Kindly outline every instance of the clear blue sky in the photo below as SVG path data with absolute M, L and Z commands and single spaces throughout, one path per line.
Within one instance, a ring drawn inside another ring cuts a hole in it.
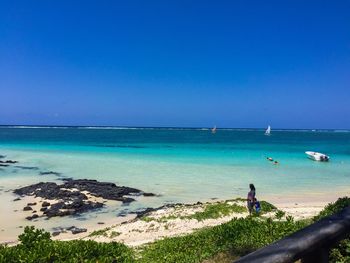
M 0 1 L 0 124 L 55 125 L 114 125 L 137 126 L 173 126 L 264 127 L 268 125 L 281 128 L 350 128 L 350 0 L 329 1 L 280 0 L 272 1 L 184 1 L 39 1 Z

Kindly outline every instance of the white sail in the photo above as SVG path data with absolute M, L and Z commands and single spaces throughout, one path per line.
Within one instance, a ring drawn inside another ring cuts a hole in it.
M 212 133 L 216 133 L 216 126 L 215 126 L 211 129 Z
M 270 125 L 269 125 L 265 132 L 265 135 L 270 135 L 271 131 L 271 129 Z

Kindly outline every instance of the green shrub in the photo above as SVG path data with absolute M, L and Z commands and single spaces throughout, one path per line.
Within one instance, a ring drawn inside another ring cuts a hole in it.
M 93 231 L 93 232 L 89 234 L 89 237 L 98 236 L 102 236 L 107 237 L 108 235 L 107 236 L 107 231 L 111 230 L 110 229 L 110 227 L 109 227 L 102 229 Z
M 121 233 L 116 231 L 112 231 L 110 234 L 110 238 L 114 238 L 120 235 Z
M 266 201 L 260 201 L 261 211 L 263 213 L 268 213 L 276 210 L 277 208 L 275 206 L 270 203 Z
M 50 233 L 46 232 L 42 229 L 35 229 L 34 226 L 26 226 L 23 233 L 18 237 L 19 241 L 21 242 L 21 246 L 23 246 L 27 249 L 34 247 L 40 243 L 51 241 L 50 237 Z
M 19 245 L 10 247 L 6 246 L 0 246 L 0 262 L 13 263 L 17 262 L 30 263 L 63 262 L 70 262 L 74 263 L 87 262 L 119 262 L 124 263 L 131 262 L 135 262 L 132 250 L 126 246 L 122 244 L 114 242 L 108 243 L 100 243 L 93 241 L 73 240 L 75 241 L 53 241 L 50 239 L 50 235 L 42 230 L 36 230 L 32 227 L 28 227 L 19 238 L 21 242 Z
M 224 216 L 226 216 L 232 213 L 243 213 L 247 211 L 246 207 L 240 206 L 236 204 L 230 204 L 226 202 L 222 203 L 215 203 L 206 205 L 204 211 L 200 212 L 196 212 L 195 214 L 185 217 L 188 218 L 195 219 L 199 221 L 212 218 L 218 218 Z
M 275 217 L 279 220 L 280 220 L 285 216 L 285 212 L 281 210 L 277 210 L 275 214 Z
M 195 262 L 200 262 L 217 254 L 220 252 L 230 250 L 237 255 L 244 255 L 296 231 L 305 226 L 303 223 L 286 221 L 275 222 L 270 219 L 265 220 L 250 218 L 242 219 L 234 219 L 227 223 L 217 226 L 211 228 L 203 229 L 188 235 L 179 237 L 167 238 L 145 246 L 141 253 L 140 262 L 180 262 L 188 263 Z
M 339 198 L 335 203 L 331 203 L 326 206 L 318 215 L 313 218 L 314 222 L 315 222 L 323 218 L 341 211 L 341 210 L 350 205 L 350 198 L 348 197 L 342 197 L 344 198 Z
M 348 237 L 340 242 L 336 247 L 331 250 L 330 255 L 330 262 L 350 262 L 350 236 L 348 236 Z M 350 205 L 350 198 L 348 197 L 342 197 L 344 198 L 339 198 L 335 203 L 331 203 L 326 206 L 318 215 L 313 218 L 314 222 L 319 220 L 323 218 L 339 212 Z

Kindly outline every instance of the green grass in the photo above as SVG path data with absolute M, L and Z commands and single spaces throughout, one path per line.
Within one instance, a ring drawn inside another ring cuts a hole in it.
M 247 211 L 246 207 L 237 205 L 238 204 L 230 204 L 227 202 L 223 202 L 225 203 L 215 203 L 206 205 L 204 211 L 200 212 L 196 212 L 195 214 L 188 216 L 187 217 L 187 218 L 194 219 L 201 221 L 207 219 L 214 219 L 229 215 L 233 213 L 243 213 Z
M 272 212 L 278 209 L 273 205 L 270 203 L 266 201 L 260 201 L 261 208 L 261 212 L 263 213 L 267 213 Z
M 155 221 L 156 219 L 152 217 L 146 216 L 142 216 L 140 219 L 143 221 L 148 222 Z
M 170 215 L 168 216 L 157 218 L 156 218 L 149 216 L 143 216 L 141 219 L 142 221 L 149 222 L 155 221 L 161 223 L 165 223 L 170 220 L 173 220 L 179 218 L 183 219 L 187 217 L 181 216 Z
M 275 218 L 279 220 L 280 220 L 285 216 L 285 212 L 281 210 L 277 210 L 275 214 Z
M 112 231 L 110 235 L 110 238 L 113 238 L 118 236 L 122 233 L 116 231 Z
M 217 226 L 211 228 L 203 229 L 188 235 L 180 237 L 167 238 L 144 247 L 143 251 L 140 254 L 140 258 L 139 262 L 145 263 L 150 262 L 158 263 L 163 262 L 182 262 L 187 263 L 196 262 L 200 262 L 217 254 L 228 250 L 232 251 L 236 255 L 242 255 L 255 250 L 297 230 L 305 226 L 303 223 L 288 221 L 275 222 L 269 219 L 265 220 L 250 218 L 244 219 L 235 219 L 227 223 Z
M 108 235 L 107 236 L 107 231 L 111 230 L 110 229 L 110 227 L 109 227 L 102 229 L 93 231 L 90 235 L 89 233 L 89 237 L 98 236 L 103 236 L 107 237 Z
M 184 216 L 178 215 L 180 216 L 173 215 L 165 216 L 167 217 L 156 218 L 149 216 L 145 216 L 140 219 L 144 221 L 147 222 L 156 221 L 161 223 L 176 219 L 176 218 L 187 219 L 195 219 L 199 221 L 202 221 L 208 219 L 214 219 L 229 215 L 233 213 L 243 213 L 247 211 L 246 207 L 235 204 L 231 204 L 230 205 L 228 201 L 225 202 L 215 203 L 206 204 L 204 210 L 201 212 L 196 212 L 195 214 L 191 215 Z

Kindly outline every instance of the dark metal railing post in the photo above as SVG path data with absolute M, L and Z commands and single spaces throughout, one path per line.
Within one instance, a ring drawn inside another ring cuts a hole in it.
M 304 256 L 301 260 L 302 263 L 316 263 L 314 262 L 321 263 L 328 263 L 329 261 L 329 254 L 330 248 L 324 248 L 322 247 Z

